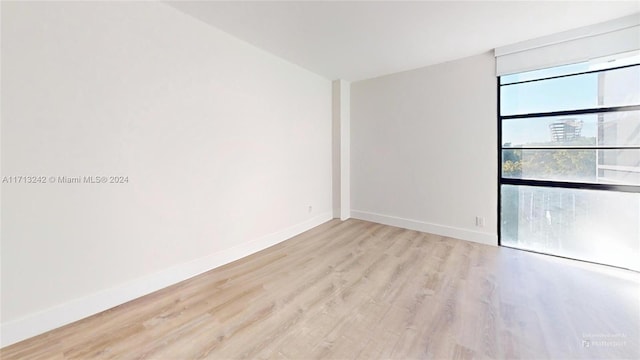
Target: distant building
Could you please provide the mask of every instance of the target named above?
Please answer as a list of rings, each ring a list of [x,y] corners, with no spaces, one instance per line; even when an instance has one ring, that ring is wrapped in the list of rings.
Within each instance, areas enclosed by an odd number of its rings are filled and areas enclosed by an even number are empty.
[[[581,132],[583,121],[581,120],[576,120],[572,118],[567,119],[562,119],[549,125],[550,130],[551,134],[551,141],[556,142],[564,142],[571,141],[581,136]]]

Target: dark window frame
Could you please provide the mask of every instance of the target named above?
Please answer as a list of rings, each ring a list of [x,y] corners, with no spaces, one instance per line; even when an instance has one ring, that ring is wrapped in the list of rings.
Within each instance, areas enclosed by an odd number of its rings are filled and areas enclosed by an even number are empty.
[[[591,73],[597,73],[632,67],[640,67],[640,64],[622,66],[540,78],[501,84],[501,77],[497,76],[497,85],[498,151],[497,158],[498,162],[497,185],[497,218],[498,246],[563,258],[567,257],[504,245],[502,243],[502,197],[501,193],[503,185],[529,186],[553,188],[578,189],[635,193],[640,193],[640,185],[625,185],[602,183],[594,183],[575,181],[540,180],[508,178],[503,177],[503,169],[502,158],[503,150],[516,149],[563,149],[597,150],[604,149],[625,149],[640,150],[640,146],[585,146],[573,147],[567,146],[551,147],[505,147],[502,140],[502,127],[503,121],[513,119],[549,117],[554,116],[561,116],[580,115],[640,110],[640,105],[618,106],[568,110],[510,115],[501,115],[501,91],[502,87],[545,80],[575,76]],[[592,261],[569,258],[575,260],[590,263],[597,263]],[[602,265],[616,267],[611,265],[601,264]]]

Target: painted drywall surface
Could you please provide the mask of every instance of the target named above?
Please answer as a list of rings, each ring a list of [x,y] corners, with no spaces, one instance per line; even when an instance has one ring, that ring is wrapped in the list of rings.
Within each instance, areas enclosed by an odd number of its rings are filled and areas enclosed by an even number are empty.
[[[331,82],[242,42],[164,4],[145,2],[2,3],[2,176],[65,176],[128,176],[127,184],[2,184],[2,320],[3,324],[171,267],[228,249],[331,212]]]
[[[342,205],[341,200],[342,187],[341,186],[342,181],[341,162],[342,153],[341,148],[342,143],[341,120],[341,109],[343,105],[341,101],[341,80],[333,80],[332,83],[332,196],[333,218],[340,218]]]
[[[382,220],[386,219],[395,224],[425,224],[421,229],[443,232],[476,241],[479,234],[482,242],[496,242],[497,170],[497,126],[495,61],[491,53],[487,53],[459,60],[378,78],[351,83],[351,198],[354,217]],[[485,217],[485,226],[481,228],[475,226],[475,216]]]
[[[332,83],[332,103],[333,165],[333,217],[345,220],[350,217],[350,151],[350,83],[344,80],[334,80]]]
[[[350,99],[350,82],[343,80],[339,80],[340,96],[340,132],[341,136],[340,155],[341,190],[340,197],[341,210],[340,213],[340,220],[346,220],[350,218],[351,205],[350,184],[351,186],[350,173],[350,131],[351,127],[350,122],[350,112],[351,108]]]

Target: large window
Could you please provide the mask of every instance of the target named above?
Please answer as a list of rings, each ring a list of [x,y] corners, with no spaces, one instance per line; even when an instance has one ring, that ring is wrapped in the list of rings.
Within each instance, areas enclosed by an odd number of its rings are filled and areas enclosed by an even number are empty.
[[[640,66],[637,62],[618,67],[606,68],[613,65],[594,65],[589,62],[499,77],[500,201],[500,241],[501,245],[632,269],[640,270],[640,158]]]

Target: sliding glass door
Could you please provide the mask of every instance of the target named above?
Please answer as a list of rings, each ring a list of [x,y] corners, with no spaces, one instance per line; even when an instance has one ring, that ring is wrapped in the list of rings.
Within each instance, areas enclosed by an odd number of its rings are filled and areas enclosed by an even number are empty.
[[[640,270],[640,66],[637,61],[616,67],[614,63],[598,64],[583,63],[499,77],[500,201],[500,245],[621,267]]]

